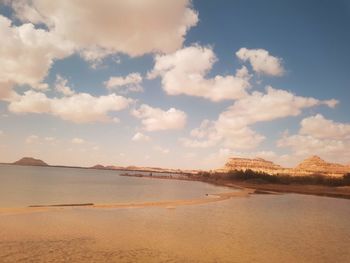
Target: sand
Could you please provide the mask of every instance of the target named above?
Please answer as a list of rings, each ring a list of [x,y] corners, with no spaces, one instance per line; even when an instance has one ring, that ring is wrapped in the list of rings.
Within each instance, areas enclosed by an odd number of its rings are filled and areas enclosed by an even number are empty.
[[[238,191],[225,193],[213,194],[207,194],[205,197],[196,199],[173,200],[167,201],[143,202],[120,203],[98,204],[89,203],[87,204],[59,204],[37,205],[31,205],[27,207],[19,208],[0,208],[0,215],[17,214],[48,211],[57,210],[69,209],[79,207],[80,209],[89,208],[97,209],[106,208],[114,209],[129,208],[161,207],[173,209],[179,206],[198,205],[227,200],[231,198],[238,197],[247,197],[256,191],[253,189],[245,188]]]

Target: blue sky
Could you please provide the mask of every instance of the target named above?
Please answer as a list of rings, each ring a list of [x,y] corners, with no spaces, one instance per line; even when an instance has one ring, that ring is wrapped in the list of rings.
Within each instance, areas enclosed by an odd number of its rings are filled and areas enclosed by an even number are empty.
[[[0,37],[6,40],[0,49],[0,161],[11,162],[25,155],[43,159],[51,164],[80,165],[109,164],[211,169],[221,167],[229,156],[261,157],[286,166],[293,166],[307,156],[316,154],[332,162],[350,163],[350,122],[348,102],[350,98],[350,50],[350,5],[348,1],[192,1],[164,1],[161,6],[158,1],[88,1],[82,5],[77,1],[63,1],[53,4],[45,0],[24,1],[14,0],[0,3]]]

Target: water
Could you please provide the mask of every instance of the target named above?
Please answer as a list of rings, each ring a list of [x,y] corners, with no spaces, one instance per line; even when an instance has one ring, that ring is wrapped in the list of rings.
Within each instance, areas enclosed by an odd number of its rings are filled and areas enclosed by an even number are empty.
[[[154,179],[119,176],[124,171],[118,171],[87,169],[44,167],[0,165],[0,207],[25,207],[31,205],[40,205],[61,204],[84,203],[106,204],[124,202],[137,202],[187,199],[203,197],[208,193],[217,193],[225,191],[232,191],[232,189],[221,187],[216,187],[209,184],[198,182],[172,180],[160,180]]]
[[[254,195],[248,198],[233,198],[225,201],[191,206],[181,206],[171,209],[155,207],[119,209],[74,208],[33,213],[0,215],[0,262],[184,262],[299,262],[303,263],[350,262],[350,200],[293,194],[283,195]],[[145,187],[155,193],[150,197],[156,200],[168,197],[180,198],[202,195],[207,189],[214,192],[227,191],[227,189],[194,182],[184,182],[139,178],[129,178],[123,186],[129,189],[127,199],[142,199],[140,195],[129,193],[136,189]],[[125,180],[108,171],[97,171],[93,171],[83,170],[71,177],[91,176],[89,183],[81,184],[82,177],[78,185],[88,185],[94,181],[104,186],[103,180],[107,180],[110,185],[113,176],[120,178],[112,181]],[[171,194],[166,193],[165,189],[172,190]],[[108,194],[100,200],[108,200]],[[163,187],[164,191],[159,191],[158,187]],[[114,198],[120,198],[120,194]]]

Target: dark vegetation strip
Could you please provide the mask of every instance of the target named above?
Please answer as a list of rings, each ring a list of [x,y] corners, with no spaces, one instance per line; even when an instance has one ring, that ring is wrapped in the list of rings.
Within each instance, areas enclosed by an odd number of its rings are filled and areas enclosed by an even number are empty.
[[[336,186],[334,187],[343,186],[350,186],[350,173],[345,174],[341,177],[335,177],[320,175],[319,174],[307,175],[293,176],[285,174],[281,174],[273,175],[267,173],[261,172],[257,172],[249,169],[244,171],[240,170],[236,170],[230,171],[226,173],[208,172],[202,172],[197,175],[205,178],[217,180],[222,179],[236,181],[245,181],[258,184],[282,184],[287,185],[292,184],[309,185],[313,185]]]

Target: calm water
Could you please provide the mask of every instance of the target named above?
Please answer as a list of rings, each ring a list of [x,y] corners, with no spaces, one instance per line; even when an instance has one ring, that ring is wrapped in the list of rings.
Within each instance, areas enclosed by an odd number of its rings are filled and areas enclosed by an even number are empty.
[[[0,262],[265,262],[338,262],[350,263],[350,200],[292,194],[284,195],[254,195],[248,198],[234,198],[220,202],[199,205],[178,207],[174,209],[159,208],[109,209],[76,208],[24,214],[0,215]],[[1,178],[1,191],[7,188],[2,184],[4,179],[20,197],[18,204],[31,197],[29,189],[35,189],[40,192],[40,197],[48,197],[49,193],[41,192],[43,187],[49,187],[58,197],[63,193],[71,193],[73,188],[81,189],[73,196],[83,199],[90,195],[94,200],[100,198],[101,202],[123,199],[144,201],[143,197],[158,200],[169,198],[197,197],[206,192],[228,191],[226,189],[195,182],[182,182],[136,178],[120,178],[114,172],[81,170],[80,172],[68,170],[64,180],[56,178],[61,170],[51,170],[46,168],[37,172],[12,172],[14,178],[26,177],[30,178],[43,171],[47,178],[40,176],[29,184],[24,182],[16,184],[13,180],[8,179],[10,168],[2,167]],[[115,194],[114,198],[109,197],[113,190],[103,193],[102,189],[109,189],[110,186],[115,190],[126,188],[127,199],[121,194]],[[97,184],[98,194],[93,194],[93,184]],[[64,184],[68,189],[54,190]],[[7,196],[16,196],[7,189]],[[21,191],[16,190],[18,185],[22,185]],[[138,195],[133,191],[141,191]],[[6,170],[8,176],[3,176]],[[49,201],[56,201],[55,197]],[[22,191],[27,193],[24,197]]]
[[[99,204],[125,202],[138,202],[183,199],[198,198],[203,196],[207,193],[214,193],[226,191],[232,191],[232,189],[222,187],[218,188],[209,184],[188,181],[162,180],[118,176],[123,172],[119,171],[67,168],[40,167],[22,166],[10,166],[2,165],[0,168],[0,207],[24,207],[30,205],[77,203],[94,203]]]

